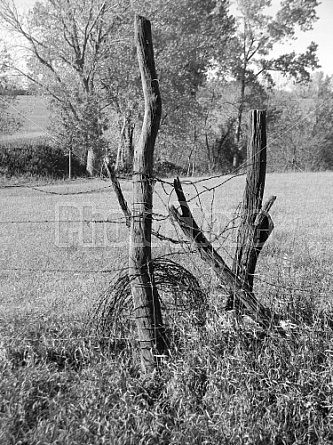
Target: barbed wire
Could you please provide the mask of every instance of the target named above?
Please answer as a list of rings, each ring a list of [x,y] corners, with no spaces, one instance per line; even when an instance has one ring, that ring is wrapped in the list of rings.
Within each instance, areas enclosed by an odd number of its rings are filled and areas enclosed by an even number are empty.
[[[0,272],[24,272],[47,273],[81,274],[109,274],[128,270],[127,266],[119,268],[90,269],[43,268],[23,267],[3,267]],[[263,282],[273,287],[278,287],[285,290],[313,293],[315,289],[313,288],[301,288],[284,284],[272,283],[274,282],[268,280],[262,273],[254,273],[255,280]],[[185,251],[173,251],[157,257],[158,259],[165,258],[169,256],[183,255],[185,256],[190,254],[193,255],[198,253],[198,249],[189,249]],[[333,277],[333,273],[322,271],[323,276]],[[179,240],[179,244],[187,245],[191,244],[186,240]],[[288,278],[285,273],[283,273],[284,278]],[[234,259],[231,255],[230,259]]]
[[[25,185],[23,184],[24,185],[6,186],[0,187],[0,189],[17,188],[22,188],[35,191],[46,194],[61,196],[83,195],[87,194],[91,194],[108,190],[109,189],[113,186],[109,184],[106,186],[93,189],[84,191],[72,192],[62,192],[62,193],[49,190],[44,190],[39,188],[43,186],[37,186],[39,187],[34,186]],[[49,185],[44,185],[47,186]]]
[[[126,341],[130,343],[136,342],[140,342],[135,333],[134,332],[132,337],[110,336],[92,334],[90,335],[85,335],[61,337],[47,336],[42,334],[41,336],[37,338],[29,337],[25,335],[21,336],[16,336],[8,335],[5,333],[1,333],[1,339],[15,341],[26,342],[26,345],[21,345],[24,349],[24,347],[31,348],[33,343],[38,343],[42,344],[48,342],[56,343],[57,342],[84,341],[88,340],[107,341]],[[292,316],[289,318],[293,319],[293,325],[291,331],[302,331],[306,330],[316,334],[327,334],[329,333],[333,335],[333,330],[330,326],[326,329],[322,329],[312,326],[305,324],[297,324],[297,320]],[[284,336],[283,339],[285,341],[293,341],[294,343],[294,338],[289,338],[288,336]],[[0,343],[0,347],[4,347]]]
[[[56,219],[24,220],[0,220],[0,225],[5,225],[26,224],[30,225],[31,224],[47,224],[80,223],[91,224],[95,223],[98,224],[126,224],[126,219],[123,215],[118,218],[110,219],[111,218],[103,219]],[[151,218],[153,221],[160,222],[165,221],[171,217],[165,214],[153,213]]]
[[[195,191],[194,195],[187,200],[190,202],[196,200],[199,204],[203,217],[207,219],[204,212],[201,196],[212,191],[214,200],[216,190],[235,178],[241,176],[245,176],[245,169],[253,163],[253,157],[235,169],[228,175],[223,174],[219,174],[192,180],[187,178],[183,182],[184,185],[193,187]],[[128,267],[117,268],[89,269],[41,268],[17,267],[0,269],[4,272],[54,273],[76,275],[112,274],[128,270]],[[0,189],[19,188],[23,188],[46,194],[60,196],[70,196],[91,194],[109,190],[112,186],[112,184],[84,191],[70,192],[58,192],[50,190],[43,190],[43,187],[49,187],[53,185],[59,185],[59,182],[40,185],[15,184],[0,186]],[[0,224],[44,224],[67,223],[87,223],[106,224],[125,223],[125,217],[112,220],[44,220],[0,221]],[[174,191],[174,187],[173,182],[154,176],[150,179],[162,185],[161,187],[166,196],[166,201],[158,191],[154,191],[167,211]],[[287,291],[292,291],[306,293],[313,295],[314,290],[318,296],[318,291],[312,288],[305,289],[269,281],[265,276],[255,274],[256,280],[263,282],[269,286]],[[186,255],[190,253],[197,253],[197,250],[185,247],[186,243],[178,234],[177,238],[183,249],[183,252],[173,252],[169,255],[181,254]],[[154,213],[152,217],[155,221],[160,222],[165,221],[169,219],[169,214],[158,213]],[[211,235],[218,244],[220,248],[227,252],[221,239],[223,232],[215,235],[211,230]],[[210,181],[214,181],[223,178],[218,184],[210,185],[206,185]],[[90,336],[79,337],[81,338],[92,339],[102,337]],[[127,180],[130,178],[117,175],[118,179]],[[170,241],[173,239],[161,235],[165,241]],[[274,140],[275,142],[285,134],[284,133]],[[319,295],[328,295],[323,290]],[[269,147],[271,143],[261,149],[263,150]],[[54,340],[61,340],[57,337],[51,338]],[[298,123],[290,127],[292,130]],[[313,113],[321,107],[319,105]],[[230,231],[237,227],[237,226],[230,228]],[[105,339],[110,339],[114,337],[105,337]],[[172,189],[167,191],[167,186]],[[199,190],[199,186],[205,189]],[[200,270],[198,264],[196,269]],[[282,257],[285,262],[286,257]],[[289,263],[294,264],[288,259]],[[99,180],[105,181],[104,178]]]
[[[88,335],[84,336],[62,337],[47,337],[43,335],[37,339],[25,336],[10,336],[5,334],[1,334],[1,339],[18,340],[23,342],[26,341],[27,343],[36,342],[42,343],[44,341],[53,341],[51,342],[62,341],[85,340],[89,340],[93,339],[101,341],[107,340],[118,341],[126,341],[130,342],[137,341],[139,342],[139,339],[136,339],[134,333],[132,337],[128,337],[108,336]]]
[[[96,178],[89,178],[69,179],[67,178],[65,183],[65,180],[61,179],[50,181],[46,180],[46,182],[39,184],[41,183],[32,183],[36,181],[36,179],[27,182],[8,184],[0,184],[0,190],[2,189],[21,188],[25,186],[28,186],[36,188],[51,186],[57,185],[55,186],[66,184],[68,186],[73,183],[73,184],[79,182],[83,181],[96,180]]]
[[[69,179],[70,178],[62,179],[58,179],[51,181],[45,179],[45,182],[41,183],[31,184],[32,180],[28,182],[17,183],[11,184],[0,184],[0,189],[20,188],[29,187],[38,188],[52,186],[61,186],[78,185],[83,183],[87,183],[98,180],[109,183],[109,178],[103,174],[99,174],[98,177],[81,177]],[[117,177],[120,180],[130,182],[132,178],[128,175],[122,175],[118,174]],[[36,181],[36,179],[33,180]]]
[[[290,291],[294,291],[306,293],[310,294],[314,294],[313,293],[315,289],[311,288],[306,289],[293,286],[291,286],[284,284],[280,284],[271,282],[264,278],[260,275],[258,274],[254,274],[254,276],[256,280],[264,283],[267,284],[272,287]],[[320,292],[316,291],[317,296],[318,294],[327,295],[329,291],[325,292]]]
[[[281,134],[273,139],[274,140],[261,149],[263,150],[268,149],[272,143],[276,142],[284,136],[293,129],[300,123],[307,120],[310,116],[314,114],[320,109],[326,105],[333,98],[328,98],[324,100],[323,99],[322,103],[315,105],[314,109],[310,111],[307,115],[298,120],[297,122],[289,127]],[[10,104],[11,109],[12,108],[19,114],[45,132],[45,134],[55,141],[58,139],[53,135],[52,135],[44,128],[29,118],[24,115],[21,111],[12,104]],[[246,163],[239,166],[233,169],[230,173],[231,176],[239,176],[245,173],[240,173],[240,171],[250,165],[248,161],[252,162],[254,158],[253,157],[250,159],[248,159]],[[203,182],[213,179],[221,175],[213,175],[212,177],[200,179],[195,181],[191,181],[192,184]],[[79,154],[72,150],[72,152],[75,156],[83,161],[83,157]],[[161,183],[162,180],[166,184],[173,185],[173,184],[163,179],[159,178],[158,179]],[[101,173],[97,168],[93,169],[99,174]],[[153,179],[157,180],[157,178]],[[233,178],[227,179],[229,180]],[[200,193],[204,193],[204,191]]]
[[[116,219],[105,219],[101,220],[93,219],[92,220],[86,219],[80,219],[76,220],[72,219],[60,220],[55,219],[55,220],[13,220],[0,220],[0,225],[25,224],[55,224],[60,223],[58,224],[69,223],[83,223],[88,224],[92,223],[101,224],[126,224],[125,217],[120,217]]]
[[[44,268],[39,268],[17,267],[6,267],[1,269],[0,273],[3,272],[26,272],[33,273],[31,272],[38,273],[50,273],[73,274],[111,274],[116,272],[120,272],[128,270],[127,266],[122,268],[102,269],[70,269],[50,268],[42,269]]]

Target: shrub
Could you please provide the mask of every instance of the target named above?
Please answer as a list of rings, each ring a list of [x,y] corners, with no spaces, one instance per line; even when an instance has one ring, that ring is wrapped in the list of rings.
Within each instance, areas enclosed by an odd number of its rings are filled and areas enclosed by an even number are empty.
[[[168,161],[157,161],[159,162],[155,162],[155,172],[157,175],[164,176],[174,176],[181,175],[185,173],[184,169],[180,166],[175,164],[175,163]]]
[[[42,176],[61,178],[67,176],[68,172],[68,157],[64,151],[60,148],[43,143],[38,144],[24,143],[20,145],[2,145],[0,150],[0,164],[3,172],[10,176],[21,175]],[[85,167],[77,157],[72,157],[72,176],[81,176],[85,174]]]

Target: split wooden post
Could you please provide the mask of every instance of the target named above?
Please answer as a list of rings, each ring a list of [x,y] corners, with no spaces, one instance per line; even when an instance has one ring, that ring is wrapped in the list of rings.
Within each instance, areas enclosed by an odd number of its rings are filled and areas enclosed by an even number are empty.
[[[135,37],[145,103],[145,114],[140,139],[134,152],[133,169],[133,199],[131,215],[129,261],[129,272],[139,341],[141,350],[143,371],[153,370],[157,365],[159,356],[165,354],[166,348],[166,343],[159,297],[155,283],[151,260],[151,242],[153,195],[153,183],[152,179],[153,167],[153,156],[155,141],[159,128],[161,116],[161,99],[155,66],[150,22],[142,16],[135,16]]]
[[[243,309],[265,329],[274,326],[279,332],[285,334],[283,329],[279,324],[281,320],[257,299],[253,291],[253,277],[259,253],[274,227],[272,220],[268,213],[275,200],[274,196],[270,198],[266,204],[262,206],[264,190],[266,169],[266,130],[265,111],[251,111],[251,126],[248,150],[248,165],[247,180],[241,214],[241,223],[238,234],[238,241],[233,269],[229,268],[227,264],[210,243],[196,223],[186,200],[179,178],[174,181],[174,186],[180,206],[180,212],[172,205],[169,210],[172,218],[179,224],[185,235],[195,243],[203,259],[215,270],[221,281],[229,290],[229,299],[227,303],[227,309],[235,308],[238,310]]]
[[[273,221],[268,213],[276,198],[275,196],[270,197],[266,204],[262,205],[264,193],[266,173],[267,146],[266,135],[266,112],[259,110],[252,110],[250,113],[250,124],[248,145],[247,152],[247,174],[246,183],[240,217],[240,226],[238,232],[236,249],[233,266],[233,272],[240,280],[245,285],[252,291],[254,275],[258,257],[263,246],[272,231],[274,227]],[[234,307],[232,294],[227,304],[229,309]]]
[[[228,288],[239,304],[246,308],[249,313],[264,329],[268,329],[275,322],[274,318],[269,309],[264,307],[256,298],[251,289],[237,277],[207,239],[197,224],[192,214],[185,197],[179,178],[174,180],[174,185],[180,206],[180,211],[177,210],[174,205],[170,205],[170,214],[174,221],[178,223],[185,235],[195,243],[203,260],[212,267],[223,284]]]

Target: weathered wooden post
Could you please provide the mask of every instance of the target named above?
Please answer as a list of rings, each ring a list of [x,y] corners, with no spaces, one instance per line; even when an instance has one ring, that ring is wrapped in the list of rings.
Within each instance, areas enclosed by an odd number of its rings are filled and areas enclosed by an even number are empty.
[[[195,221],[187,202],[179,178],[174,181],[175,190],[180,204],[180,211],[176,209],[174,205],[170,205],[170,213],[175,222],[179,224],[185,235],[195,243],[202,258],[206,262],[211,266],[221,280],[221,284],[226,285],[229,289],[230,293],[237,302],[248,310],[248,311],[255,319],[259,323],[265,328],[269,327],[272,321],[272,316],[269,310],[262,305],[256,298],[254,294],[247,284],[242,282],[232,271],[217,251],[213,247]]]
[[[253,281],[257,260],[261,250],[264,244],[268,238],[274,227],[271,217],[268,213],[276,197],[271,197],[263,207],[262,204],[265,186],[266,170],[267,146],[266,135],[266,112],[259,110],[252,110],[250,113],[250,124],[248,145],[247,152],[247,174],[246,183],[240,217],[240,226],[238,232],[236,249],[233,266],[233,272],[252,292],[253,286]],[[233,307],[232,295],[227,303],[229,308]]]
[[[175,180],[174,185],[180,207],[180,211],[172,205],[169,210],[172,218],[179,224],[186,236],[195,242],[201,256],[213,268],[223,284],[229,289],[229,298],[227,304],[227,309],[245,309],[263,328],[267,329],[271,326],[275,326],[280,332],[284,331],[279,327],[279,319],[257,299],[253,291],[253,280],[257,259],[262,248],[274,227],[268,212],[276,197],[271,197],[262,208],[266,169],[266,130],[265,111],[252,111],[248,150],[248,163],[247,180],[241,214],[241,223],[238,234],[238,240],[233,270],[229,268],[227,264],[207,239],[195,221],[187,202],[179,178]]]
[[[166,343],[160,304],[158,293],[155,285],[151,259],[151,241],[153,194],[153,183],[152,179],[154,146],[159,127],[161,115],[161,100],[158,81],[155,68],[150,22],[142,16],[135,16],[135,35],[138,59],[145,101],[145,114],[140,139],[135,149],[133,164],[133,196],[130,231],[129,271],[138,335],[142,356],[143,369],[148,371],[154,368],[158,362],[158,357],[164,354],[166,350]]]

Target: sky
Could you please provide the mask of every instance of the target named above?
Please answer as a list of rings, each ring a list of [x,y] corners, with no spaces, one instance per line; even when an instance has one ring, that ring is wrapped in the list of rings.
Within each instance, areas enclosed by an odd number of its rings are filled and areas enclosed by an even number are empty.
[[[305,52],[306,49],[313,40],[318,46],[317,55],[321,66],[320,71],[323,71],[327,75],[333,75],[333,54],[332,50],[333,34],[333,0],[321,0],[321,3],[317,9],[317,15],[319,19],[313,26],[313,30],[305,32],[297,32],[296,34],[297,40],[283,46],[283,48],[278,48],[278,53],[281,54],[288,51],[296,51],[296,53]],[[272,0],[272,11],[277,11],[279,4],[279,0]]]
[[[294,50],[297,52],[304,52],[309,44],[313,41],[319,45],[317,53],[321,67],[321,71],[328,75],[333,75],[333,53],[332,49],[333,35],[333,0],[321,0],[321,3],[317,10],[317,15],[319,16],[319,20],[314,25],[314,29],[305,33],[301,32],[297,32],[297,40],[278,48],[272,55],[277,55]],[[35,2],[35,0],[14,0],[17,7],[20,12],[23,12],[31,8]],[[271,15],[278,9],[281,0],[272,0]]]

